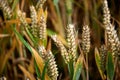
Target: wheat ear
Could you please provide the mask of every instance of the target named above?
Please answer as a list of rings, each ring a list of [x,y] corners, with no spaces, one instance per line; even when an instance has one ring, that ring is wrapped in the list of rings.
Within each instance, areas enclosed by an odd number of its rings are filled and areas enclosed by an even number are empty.
[[[7,18],[11,18],[12,16],[12,11],[9,5],[8,4],[7,0],[0,0],[0,6],[5,14],[5,15]]]
[[[51,36],[51,37],[59,49],[60,49],[61,53],[62,56],[66,64],[67,63],[70,61],[70,57],[65,47],[57,36],[58,35],[55,35]]]
[[[113,56],[115,56],[120,55],[120,42],[115,29],[114,30],[114,26],[111,24],[110,19],[110,12],[108,6],[107,0],[104,0],[103,5],[104,3],[103,7],[103,11],[104,17],[103,21],[105,28],[108,38],[108,43],[110,47],[110,49],[112,52]]]
[[[46,1],[47,0],[39,0],[36,5],[37,10],[38,9],[41,8]]]
[[[34,6],[30,6],[31,18],[31,29],[30,30],[32,34],[34,37],[38,37],[38,27],[37,23],[38,25],[37,13]]]
[[[73,24],[69,24],[67,27],[66,32],[67,30],[67,36],[68,50],[68,54],[70,55],[70,59],[74,61],[76,60],[76,42],[75,38],[76,40],[75,33],[75,29]]]
[[[82,35],[82,49],[85,54],[87,54],[89,52],[90,48],[90,30],[88,26],[89,25],[85,25],[83,26]]]
[[[100,48],[100,55],[101,63],[100,61],[101,67],[102,72],[103,71],[104,74],[106,65],[107,55],[107,49],[105,45],[102,45]]]
[[[58,74],[58,70],[55,60],[54,56],[50,50],[47,52],[44,47],[45,46],[39,46],[38,48],[39,52],[42,56],[42,57],[46,63],[48,60],[47,72],[51,79],[53,80],[57,80]]]

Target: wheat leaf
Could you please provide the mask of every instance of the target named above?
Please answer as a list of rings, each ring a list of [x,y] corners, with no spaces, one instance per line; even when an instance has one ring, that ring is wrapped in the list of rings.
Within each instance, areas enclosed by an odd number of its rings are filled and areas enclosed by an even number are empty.
[[[108,80],[113,80],[114,74],[114,66],[112,54],[109,52],[108,51],[107,62],[107,67],[106,65],[107,73],[107,77],[110,79]]]
[[[102,80],[105,80],[105,77],[103,73],[102,74],[101,66],[100,62],[101,63],[99,52],[97,48],[95,48],[95,61],[98,69],[101,76]]]
[[[74,75],[73,76],[73,80],[79,80],[80,75],[82,70],[83,64],[83,59],[82,55],[80,55],[75,66]]]

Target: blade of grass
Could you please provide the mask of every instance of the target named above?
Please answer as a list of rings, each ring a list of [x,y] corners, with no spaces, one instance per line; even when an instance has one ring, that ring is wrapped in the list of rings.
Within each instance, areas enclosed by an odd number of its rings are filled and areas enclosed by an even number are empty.
[[[59,24],[59,29],[57,29],[62,37],[64,37],[64,32],[65,34],[64,30],[62,20],[60,12],[59,6],[58,2],[59,4],[59,0],[53,0],[53,2],[57,12],[57,14],[58,20],[57,18],[58,22],[56,23],[58,23],[57,27]],[[52,21],[55,22],[57,21]]]
[[[28,49],[32,54],[35,59],[36,62],[41,73],[42,73],[44,66],[44,64],[42,58],[40,56],[33,47],[30,46],[24,39],[17,31],[15,27],[12,27],[12,28],[14,32],[18,37],[21,41]],[[47,75],[46,73],[45,78],[46,80],[50,80],[50,79]]]
[[[42,72],[44,68],[44,65],[43,60],[40,56],[36,51],[35,49],[31,47],[33,54],[34,57],[39,69],[42,74],[44,72]],[[45,80],[50,80],[49,76],[46,74],[45,75]]]
[[[113,57],[111,53],[109,51],[108,53],[107,60],[107,64],[106,68],[107,70],[107,77],[110,79],[108,80],[113,80],[114,74],[114,68]]]
[[[28,48],[31,53],[32,51],[29,44],[28,44],[20,34],[20,33],[17,32],[16,28],[12,26],[12,28],[13,30],[16,35],[17,37],[18,35],[18,37],[24,45]]]
[[[49,29],[47,29],[47,35],[50,36],[57,34],[53,31]]]
[[[16,6],[19,1],[20,0],[14,0],[12,7],[12,10],[14,10]]]
[[[95,61],[98,69],[101,76],[102,80],[105,80],[105,76],[102,71],[101,68],[101,63],[100,65],[101,62],[99,52],[97,48],[95,48]]]
[[[63,37],[59,35],[55,32],[49,29],[47,29],[47,35],[51,37],[53,35],[57,35],[58,37],[67,48],[68,46],[68,45],[66,41]]]
[[[34,59],[35,70],[38,78],[41,79],[41,77],[40,74],[41,76],[39,69],[35,60]]]
[[[27,28],[25,28],[26,31],[32,41],[33,41],[34,45],[37,45],[38,41],[38,40],[34,38]]]
[[[53,0],[53,2],[57,11],[57,13],[60,17],[60,13],[58,5],[59,0]]]
[[[41,80],[45,80],[45,73],[47,72],[47,68],[49,60],[45,63],[45,65],[43,71]]]
[[[70,76],[70,79],[74,78],[73,77],[74,72],[74,68],[73,61],[70,61],[68,64],[68,68]]]
[[[75,63],[75,68],[73,78],[72,80],[79,80],[80,75],[82,70],[83,64],[83,56],[81,54],[78,59],[76,65]]]

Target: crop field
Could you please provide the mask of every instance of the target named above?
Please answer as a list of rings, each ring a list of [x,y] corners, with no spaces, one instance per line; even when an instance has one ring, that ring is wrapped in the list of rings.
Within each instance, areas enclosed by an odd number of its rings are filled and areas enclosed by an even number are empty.
[[[0,0],[0,80],[120,80],[120,0]]]

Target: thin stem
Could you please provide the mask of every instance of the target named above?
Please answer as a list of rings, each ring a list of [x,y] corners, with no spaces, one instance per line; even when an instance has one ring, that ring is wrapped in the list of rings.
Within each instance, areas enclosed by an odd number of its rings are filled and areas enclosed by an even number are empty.
[[[115,60],[114,64],[115,62],[114,67],[114,72],[115,70],[114,74],[116,74],[118,63],[118,58],[116,56]],[[115,75],[115,77],[116,77],[116,76]]]
[[[87,80],[89,80],[89,73],[88,62],[88,54],[86,54],[86,60],[87,68],[86,68]]]
[[[83,68],[82,73],[82,80],[86,80],[85,74],[85,70]]]

